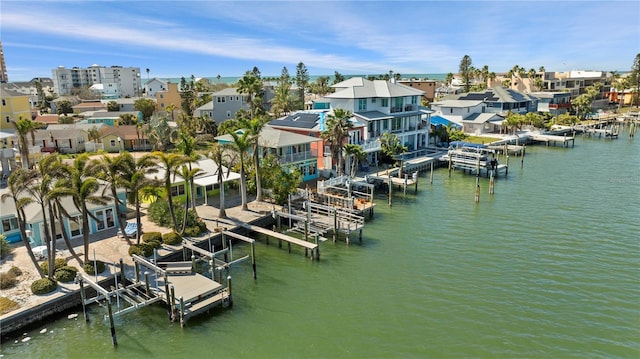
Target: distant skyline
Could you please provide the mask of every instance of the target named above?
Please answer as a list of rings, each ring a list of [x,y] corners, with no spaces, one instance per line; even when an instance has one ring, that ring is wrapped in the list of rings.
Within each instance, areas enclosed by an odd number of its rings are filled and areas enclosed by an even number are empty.
[[[297,63],[303,62],[311,75],[331,75],[336,71],[345,74],[382,74],[392,70],[399,74],[456,73],[461,59],[467,53],[476,67],[489,66],[490,71],[505,72],[517,64],[527,69],[543,66],[549,71],[590,70],[629,71],[635,57],[640,51],[640,1],[362,1],[112,1],[24,1],[2,0],[0,11],[0,32],[10,81],[26,81],[36,77],[51,77],[53,67],[112,66],[139,67],[144,81],[150,68],[150,78],[239,76],[256,65],[264,76],[278,76],[285,65],[293,77]]]

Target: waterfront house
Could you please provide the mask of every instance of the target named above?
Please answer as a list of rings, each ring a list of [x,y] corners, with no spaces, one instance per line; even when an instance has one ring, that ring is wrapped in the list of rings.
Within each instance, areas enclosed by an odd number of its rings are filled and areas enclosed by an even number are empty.
[[[202,158],[190,165],[193,169],[197,168],[201,170],[194,178],[195,191],[197,199],[204,199],[206,204],[208,198],[219,193],[218,181],[219,167],[212,159]],[[180,174],[176,173],[171,176],[171,193],[172,197],[181,197],[185,196],[185,180]],[[239,173],[229,171],[226,167],[222,166],[221,169],[223,176],[223,183],[225,184],[232,181],[236,181],[240,179]],[[149,178],[161,181],[165,178],[166,169],[159,165],[156,172],[147,175]]]
[[[103,205],[87,203],[87,206],[92,215],[89,218],[89,229],[91,234],[116,228],[119,220],[116,215],[115,206],[112,200],[109,200],[107,204]],[[81,213],[74,205],[71,197],[62,197],[62,206],[72,219],[66,218],[61,223],[56,221],[57,240],[62,239],[62,230],[66,231],[70,238],[82,237],[82,226]],[[25,208],[27,229],[31,231],[31,236],[29,240],[34,247],[45,243],[43,216],[39,205],[35,203],[31,203]],[[0,220],[2,224],[1,233],[6,235],[8,241],[12,243],[21,241],[21,235],[18,226],[16,214],[16,209],[12,200],[7,198],[2,204],[2,212],[0,215]],[[126,194],[124,189],[118,191],[118,198],[125,203],[126,199]],[[100,189],[95,193],[101,193],[105,190],[106,184],[100,180]],[[4,188],[0,190],[0,195],[10,192],[8,188]],[[126,206],[122,205],[121,210],[126,211]]]
[[[325,96],[329,100],[333,109],[339,108],[350,111],[354,114],[355,119],[365,125],[362,139],[356,138],[351,139],[352,143],[363,142],[362,146],[365,151],[369,151],[368,144],[375,145],[371,150],[376,151],[380,150],[378,139],[385,132],[397,135],[403,145],[407,147],[409,151],[425,148],[428,144],[430,115],[433,111],[420,107],[420,98],[424,95],[423,91],[407,86],[383,80],[370,81],[361,77],[354,77],[331,86],[336,92]]]
[[[282,168],[288,171],[294,168],[298,169],[303,177],[303,181],[313,180],[318,178],[318,168],[322,166],[322,158],[318,153],[322,143],[321,138],[313,137],[277,129],[267,125],[261,131],[258,141],[259,146],[258,151],[261,158],[269,154],[273,154],[277,157]],[[232,135],[226,134],[215,138],[220,144],[231,144],[233,141]],[[238,130],[237,133],[242,134],[244,130]]]
[[[547,112],[555,116],[569,112],[571,108],[571,94],[568,92],[533,92],[532,95],[538,98],[537,112]]]
[[[463,126],[463,132],[476,134],[498,132],[502,129],[502,122],[509,111],[522,114],[537,111],[538,105],[538,99],[534,96],[501,86],[497,86],[483,91],[463,93],[449,96],[431,104],[432,108],[438,116]]]

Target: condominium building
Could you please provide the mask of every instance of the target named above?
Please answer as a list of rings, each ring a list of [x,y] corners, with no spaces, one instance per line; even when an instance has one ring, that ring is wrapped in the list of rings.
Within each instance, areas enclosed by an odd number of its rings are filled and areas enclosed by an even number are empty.
[[[128,67],[116,66],[106,67],[97,65],[93,65],[87,68],[74,67],[69,69],[62,66],[52,70],[54,86],[55,90],[58,95],[65,95],[70,94],[73,89],[78,89],[91,86],[95,84],[102,84],[105,86],[119,87],[121,96],[126,97],[138,96],[140,94],[141,84],[140,69],[137,67]]]
[[[4,52],[2,47],[2,43],[0,40],[0,83],[4,83],[8,82],[8,77],[7,73],[5,60],[4,56]]]

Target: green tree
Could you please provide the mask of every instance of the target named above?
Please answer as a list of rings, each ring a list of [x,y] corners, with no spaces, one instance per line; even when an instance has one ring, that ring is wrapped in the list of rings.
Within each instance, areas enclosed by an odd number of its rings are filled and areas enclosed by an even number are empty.
[[[257,190],[256,199],[258,201],[262,201],[262,191],[260,173],[260,163],[259,148],[260,136],[263,129],[266,124],[270,119],[266,117],[262,117],[258,116],[260,117],[255,117],[250,120],[241,121],[241,125],[245,130],[249,132],[250,137],[249,138],[252,149],[253,159],[256,175],[256,192]]]
[[[264,163],[263,167],[264,171],[265,187],[272,189],[273,198],[276,205],[283,205],[287,203],[290,194],[294,193],[302,182],[302,175],[297,167],[283,168],[280,164],[278,160],[273,154],[269,154],[263,159]]]
[[[57,114],[61,114],[66,116],[68,114],[73,113],[72,105],[70,101],[68,100],[62,100],[58,102],[57,103]]]
[[[397,156],[407,151],[407,147],[400,142],[400,138],[396,135],[388,132],[384,132],[380,138],[381,143],[381,147],[382,153],[395,161],[399,168],[399,176],[402,177],[402,158]]]
[[[514,134],[518,129],[520,129],[524,121],[524,119],[523,115],[509,111],[506,116],[505,119],[504,124],[509,132],[513,131]]]
[[[464,55],[460,63],[459,68],[459,72],[461,76],[464,87],[464,92],[469,92],[471,87],[471,79],[473,75],[472,68],[472,61],[469,55]]]
[[[304,106],[305,94],[309,81],[310,77],[308,73],[308,69],[303,62],[299,62],[296,67],[295,85],[297,85],[299,94],[299,101],[298,108],[303,110]]]
[[[240,163],[240,175],[241,179],[240,186],[241,192],[242,210],[248,210],[247,199],[246,166],[245,168],[246,158],[247,154],[252,145],[251,139],[252,135],[250,131],[244,130],[246,131],[237,131],[242,133],[232,132],[228,133],[232,136],[232,141],[231,145],[238,155]]]
[[[34,202],[33,196],[27,195],[27,186],[33,181],[37,179],[37,172],[28,170],[22,168],[18,168],[12,172],[8,179],[7,184],[9,191],[2,194],[0,198],[3,203],[7,200],[12,200],[16,211],[16,216],[23,244],[26,249],[30,259],[41,278],[45,278],[45,275],[38,263],[33,251],[26,232],[26,225],[27,223],[25,209],[29,204]]]
[[[166,153],[158,151],[153,153],[159,162],[160,167],[164,170],[164,178],[163,178],[165,197],[169,205],[169,209],[174,228],[177,232],[178,228],[178,223],[176,218],[175,209],[171,193],[172,181],[173,175],[177,172],[181,165],[185,163],[185,159],[183,155],[174,153]]]
[[[326,129],[321,135],[323,139],[329,143],[332,160],[337,160],[337,172],[338,176],[343,175],[342,154],[342,149],[343,143],[348,134],[349,129],[352,128],[352,124],[350,120],[352,113],[344,109],[336,108],[328,117],[326,125]]]
[[[334,79],[333,84],[336,84],[345,80],[345,78],[342,74],[337,71],[335,71],[334,74]]]
[[[349,168],[350,168],[349,175],[351,177],[355,177],[356,175],[358,163],[366,159],[366,154],[363,150],[361,146],[356,144],[345,144],[343,147],[343,151],[350,165]]]
[[[252,118],[261,110],[261,101],[262,99],[260,95],[263,87],[261,79],[257,76],[255,71],[247,71],[242,78],[239,79],[237,92],[246,96],[246,101],[249,108],[249,117]]]
[[[148,126],[145,131],[147,135],[148,140],[152,145],[154,150],[164,151],[171,142],[173,136],[174,138],[175,131],[169,126],[167,118],[163,116],[153,116],[150,121]]]
[[[635,90],[633,96],[633,103],[635,103],[636,107],[640,107],[640,52],[635,57],[634,62],[631,68],[631,73],[629,77],[629,82],[631,86],[634,86]]]
[[[125,181],[123,181],[126,174],[126,169],[133,166],[134,160],[130,153],[126,151],[116,156],[111,156],[104,154],[98,159],[93,159],[89,165],[87,173],[107,183],[113,200],[117,218],[124,218],[124,214],[122,210],[125,204],[118,196],[118,188],[125,188]],[[129,237],[125,232],[125,221],[118,220],[120,230],[126,241],[131,244]]]
[[[112,112],[118,112],[120,109],[120,107],[116,101],[109,101],[107,104],[107,111]]]
[[[447,74],[445,80],[447,86],[450,86],[454,78],[454,74],[450,72],[448,73]]]
[[[137,122],[137,117],[132,114],[128,113],[126,113],[121,115],[120,114],[120,118],[119,125],[135,125]]]
[[[193,185],[194,177],[203,170],[199,168],[192,168],[190,162],[187,161],[188,165],[182,165],[179,171],[180,176],[184,179],[185,199],[184,217],[182,222],[182,226],[178,233],[184,234],[187,226],[187,218],[189,213],[189,209],[190,203],[193,199],[195,197],[195,193]],[[197,219],[197,214],[195,209],[195,205],[193,205],[193,211]]]
[[[147,154],[138,159],[130,157],[125,157],[125,164],[123,167],[123,172],[121,178],[121,183],[127,190],[129,203],[133,203],[135,207],[136,222],[137,226],[136,240],[136,244],[140,244],[140,235],[142,230],[141,217],[141,197],[148,188],[154,188],[160,185],[159,181],[152,179],[149,175],[158,171],[156,165],[158,156],[155,154]],[[170,197],[170,187],[168,194]]]
[[[225,206],[225,200],[224,177],[226,176],[228,177],[230,170],[228,170],[227,175],[224,174],[223,163],[223,158],[225,155],[224,149],[222,144],[217,143],[213,143],[207,156],[207,157],[211,159],[216,163],[217,167],[216,173],[218,186],[219,190],[219,209],[218,218],[227,218]]]
[[[593,101],[599,93],[602,84],[598,82],[591,86],[585,87],[585,93],[582,94],[571,100],[571,104],[574,112],[580,120],[584,120],[588,114],[592,112],[592,105]]]
[[[290,112],[292,107],[291,105],[290,96],[291,81],[289,73],[287,68],[283,67],[280,78],[278,80],[278,84],[275,89],[275,96],[272,102],[271,111],[276,117],[280,117],[281,115],[286,114]]]
[[[22,166],[25,169],[32,168],[29,159],[29,148],[27,136],[31,136],[32,144],[35,143],[35,133],[38,128],[36,122],[35,122],[29,118],[25,118],[20,115],[18,121],[10,121],[15,129],[18,136],[19,147]]]
[[[82,219],[82,226],[84,249],[84,262],[89,262],[89,235],[91,231],[89,224],[89,217],[93,218],[96,222],[98,220],[87,207],[88,204],[107,205],[107,197],[99,193],[100,185],[97,179],[89,175],[88,166],[91,158],[86,154],[82,154],[75,158],[73,165],[70,169],[70,176],[62,180],[62,185],[56,188],[65,190],[67,194],[71,196],[76,209],[80,212]]]
[[[155,111],[156,104],[154,100],[147,98],[140,98],[134,101],[134,108],[142,113],[144,123],[148,123]]]

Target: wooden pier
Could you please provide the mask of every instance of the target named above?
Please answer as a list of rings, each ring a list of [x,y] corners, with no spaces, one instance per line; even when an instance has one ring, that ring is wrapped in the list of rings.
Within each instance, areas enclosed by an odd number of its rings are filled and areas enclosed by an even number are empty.
[[[547,147],[551,144],[554,146],[558,143],[562,145],[562,147],[568,147],[568,144],[571,143],[571,147],[574,147],[575,143],[575,136],[568,136],[565,134],[562,136],[558,135],[544,134],[534,134],[530,136],[532,141],[538,142],[545,143]]]

